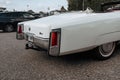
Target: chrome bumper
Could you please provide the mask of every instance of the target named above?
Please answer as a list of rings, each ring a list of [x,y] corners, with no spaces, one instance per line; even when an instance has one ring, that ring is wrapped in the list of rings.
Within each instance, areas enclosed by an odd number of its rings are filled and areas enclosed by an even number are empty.
[[[48,50],[49,46],[49,38],[42,38],[38,37],[33,34],[29,33],[24,33],[24,38],[28,41],[33,43],[35,45],[46,50]],[[31,41],[28,39],[31,35],[33,39],[32,41]]]
[[[49,46],[49,39],[45,39],[36,37],[34,35],[33,39],[33,43],[37,46],[46,50],[48,50]]]
[[[60,49],[61,35],[61,29],[55,29],[53,30],[51,31],[53,32],[50,32],[50,38],[41,38],[32,33],[24,33],[24,38],[28,41],[33,43],[34,45],[44,49],[47,50],[48,54],[52,56],[59,56],[60,54]],[[56,37],[57,43],[56,45],[52,45],[52,40],[55,41],[53,40],[54,38],[53,36],[52,38],[53,34],[52,33],[56,33]]]

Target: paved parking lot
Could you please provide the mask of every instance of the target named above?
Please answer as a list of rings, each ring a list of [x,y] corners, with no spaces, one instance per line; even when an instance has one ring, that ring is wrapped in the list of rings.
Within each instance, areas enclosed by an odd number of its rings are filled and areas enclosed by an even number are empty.
[[[0,32],[0,80],[120,80],[120,49],[118,46],[116,53],[111,59],[103,61],[98,61],[92,58],[91,54],[94,53],[91,51],[83,53],[65,56],[59,57],[49,57],[45,51],[26,50],[24,48],[25,41],[20,41],[16,40],[15,35],[17,35],[13,32],[14,33],[6,33]]]

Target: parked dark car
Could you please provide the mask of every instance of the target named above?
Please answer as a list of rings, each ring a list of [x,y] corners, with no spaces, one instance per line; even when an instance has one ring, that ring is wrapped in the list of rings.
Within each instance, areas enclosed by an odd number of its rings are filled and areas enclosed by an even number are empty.
[[[36,18],[31,14],[27,12],[3,12],[1,13],[0,14],[0,30],[2,30],[6,32],[9,32],[16,31],[17,27],[17,23],[20,22],[34,19]]]

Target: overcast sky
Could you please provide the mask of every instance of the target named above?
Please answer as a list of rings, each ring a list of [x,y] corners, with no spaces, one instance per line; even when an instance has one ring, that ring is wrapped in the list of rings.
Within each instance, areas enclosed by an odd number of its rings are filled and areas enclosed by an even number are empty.
[[[9,10],[13,10],[13,9],[21,11],[22,10],[26,10],[24,11],[28,10],[32,9],[32,10],[37,12],[42,11],[48,11],[48,7],[49,8],[51,9],[49,10],[60,9],[61,6],[64,6],[66,9],[68,5],[67,0],[0,0],[0,7],[6,7],[8,11]]]

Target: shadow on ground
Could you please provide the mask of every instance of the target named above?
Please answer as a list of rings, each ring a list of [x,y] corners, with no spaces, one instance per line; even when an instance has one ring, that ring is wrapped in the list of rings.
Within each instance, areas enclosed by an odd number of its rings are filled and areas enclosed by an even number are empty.
[[[42,56],[45,59],[50,61],[55,61],[59,63],[61,62],[61,63],[63,62],[68,64],[75,64],[76,65],[76,64],[80,64],[80,63],[89,63],[89,62],[102,62],[102,60],[98,60],[95,58],[95,56],[94,56],[94,51],[92,50],[91,51],[83,52],[82,53],[75,53],[75,54],[71,54],[71,55],[60,56],[60,57],[53,57],[53,56],[44,55],[44,56]],[[120,52],[120,45],[116,47],[116,51],[115,51],[115,54],[110,59],[113,59],[116,58],[119,55],[119,52]],[[104,59],[103,61],[105,61]],[[109,59],[108,59],[109,60]]]
[[[13,33],[17,31],[9,32],[5,32],[1,30],[0,29],[0,33]]]

